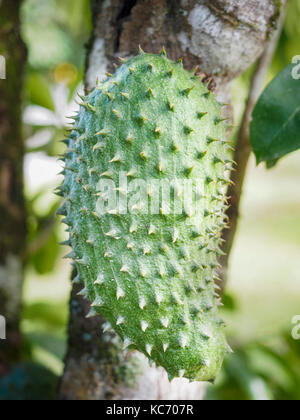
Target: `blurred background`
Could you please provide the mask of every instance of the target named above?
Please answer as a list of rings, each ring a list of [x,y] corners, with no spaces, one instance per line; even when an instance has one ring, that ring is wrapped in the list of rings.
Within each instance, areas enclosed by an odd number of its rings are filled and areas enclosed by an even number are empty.
[[[88,40],[91,28],[90,6],[88,0],[47,0],[25,0],[22,12],[22,33],[29,52],[24,93],[23,128],[26,141],[26,155],[24,164],[26,199],[29,229],[29,257],[27,261],[21,326],[25,339],[23,351],[25,361],[37,363],[42,366],[53,385],[62,372],[67,337],[68,303],[70,291],[70,264],[61,258],[67,251],[57,244],[65,239],[63,231],[54,214],[60,204],[53,192],[60,182],[61,164],[56,157],[65,150],[63,144],[58,141],[64,137],[64,129],[68,122],[64,117],[71,114],[77,106],[74,100],[77,92],[83,90],[83,79],[85,59],[85,44]],[[300,312],[300,152],[287,156],[273,170],[266,170],[263,166],[257,167],[252,158],[245,186],[241,212],[242,216],[230,266],[230,281],[226,292],[223,316],[228,324],[228,334],[236,352],[227,358],[223,371],[215,387],[208,386],[206,399],[296,399],[300,399],[300,342],[292,338],[292,318]],[[300,0],[290,0],[284,30],[269,75],[269,81],[300,52]],[[250,69],[233,83],[232,90],[236,133],[244,107],[253,70]],[[0,399],[7,391],[13,381],[9,380],[0,384]],[[17,369],[14,375],[18,378]]]

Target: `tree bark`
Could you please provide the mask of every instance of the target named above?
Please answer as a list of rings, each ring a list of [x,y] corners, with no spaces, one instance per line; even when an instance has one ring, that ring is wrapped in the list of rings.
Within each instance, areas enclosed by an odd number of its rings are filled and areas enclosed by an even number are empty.
[[[0,80],[0,233],[0,314],[6,318],[6,335],[7,339],[0,342],[0,378],[6,373],[10,365],[18,360],[20,356],[21,340],[19,329],[23,273],[23,259],[26,237],[26,220],[23,190],[23,160],[24,152],[21,131],[21,111],[23,76],[24,66],[26,58],[26,51],[20,35],[20,12],[21,0],[3,0],[0,4],[0,55],[6,59],[6,80]]]
[[[215,82],[210,85],[215,86],[219,98],[229,100],[228,94],[230,81],[240,74],[261,55],[279,14],[278,3],[271,0],[146,0],[93,0],[94,28],[87,59],[86,84],[87,89],[93,89],[97,78],[102,79],[106,71],[111,71],[119,56],[127,58],[136,54],[139,43],[146,52],[157,52],[165,45],[169,57],[175,60],[183,56],[185,68],[191,69],[199,65],[199,71],[209,80],[212,76]],[[195,383],[190,384],[184,379],[177,379],[169,383],[166,374],[163,370],[149,367],[144,357],[138,354],[123,354],[119,346],[119,340],[113,335],[101,332],[101,325],[105,322],[99,318],[91,319],[83,319],[89,310],[89,305],[76,295],[78,287],[75,283],[70,303],[71,311],[69,334],[69,347],[66,359],[66,365],[60,388],[60,398],[69,400],[88,399],[201,399],[205,390],[203,384]]]

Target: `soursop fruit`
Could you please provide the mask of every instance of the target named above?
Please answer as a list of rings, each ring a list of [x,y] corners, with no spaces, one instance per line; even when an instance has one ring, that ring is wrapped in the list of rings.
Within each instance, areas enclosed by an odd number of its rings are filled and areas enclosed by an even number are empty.
[[[73,249],[67,257],[73,259],[85,288],[80,292],[91,301],[91,311],[88,316],[101,314],[122,339],[125,348],[138,350],[167,371],[170,377],[185,377],[192,381],[213,381],[220,369],[225,355],[229,350],[224,333],[224,324],[218,315],[218,308],[221,304],[216,285],[217,258],[221,253],[221,232],[225,225],[227,173],[230,168],[229,145],[226,141],[226,125],[222,117],[221,106],[200,79],[184,69],[181,61],[176,63],[169,60],[163,50],[160,55],[148,54],[141,51],[139,56],[124,62],[114,75],[109,74],[88,96],[83,97],[68,138],[65,156],[64,181],[58,192],[65,199],[59,214],[64,215],[70,238],[67,242]]]

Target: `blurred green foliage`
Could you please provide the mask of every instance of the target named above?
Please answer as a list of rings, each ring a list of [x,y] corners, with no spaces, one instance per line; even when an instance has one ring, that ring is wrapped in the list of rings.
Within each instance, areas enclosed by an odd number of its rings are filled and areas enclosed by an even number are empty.
[[[78,69],[82,69],[83,64],[85,60],[83,47],[89,36],[90,30],[90,0],[78,0],[74,2],[73,0],[49,0],[45,1],[35,0],[26,0],[23,9],[23,36],[25,41],[29,48],[29,66],[39,72],[43,71],[47,73],[52,67],[64,62],[69,62],[75,65]]]
[[[64,102],[66,107],[83,77],[85,60],[85,45],[91,31],[90,0],[79,0],[75,2],[71,0],[60,1],[56,0],[41,1],[37,0],[28,0],[24,2],[22,13],[22,33],[28,48],[28,59],[24,93],[24,104],[25,112],[29,117],[29,123],[25,117],[24,131],[26,136],[29,140],[26,144],[28,153],[41,153],[47,156],[55,158],[63,151],[64,147],[58,140],[63,139],[65,124],[61,112],[69,112],[66,108],[59,109],[60,102]],[[35,269],[37,273],[41,275],[52,272],[60,254],[58,244],[59,240],[58,227],[55,215],[58,205],[58,200],[53,198],[45,212],[41,213],[38,204],[41,197],[49,191],[49,185],[45,185],[36,192],[32,192],[27,189],[28,233],[29,246],[27,264]],[[55,89],[57,85],[63,85],[60,96],[55,95]],[[48,129],[50,134],[45,142],[42,138],[43,134]]]
[[[56,391],[58,380],[57,376],[43,366],[35,363],[26,362],[15,367],[10,375],[2,380],[0,384],[0,401],[41,401],[54,400],[56,395]]]
[[[23,35],[28,47],[29,55],[24,93],[24,131],[28,155],[33,163],[36,158],[49,159],[56,165],[56,155],[63,152],[63,146],[58,140],[63,139],[66,122],[62,117],[70,111],[70,106],[83,78],[85,58],[85,46],[91,29],[90,0],[25,0],[22,15]],[[38,363],[32,380],[40,376],[39,369],[47,369],[46,388],[55,383],[57,375],[61,373],[66,343],[66,329],[68,316],[69,272],[65,262],[60,261],[63,250],[57,245],[64,237],[55,217],[58,201],[50,192],[59,182],[59,177],[49,178],[49,183],[39,185],[39,174],[35,174],[37,186],[33,187],[27,179],[26,188],[29,231],[29,245],[24,293],[24,305],[22,328],[25,336],[24,357],[30,364],[18,367],[0,389],[0,394],[10,391],[14,397],[19,395],[23,383],[28,384],[32,362]],[[247,330],[241,319],[241,312],[246,303],[240,289],[231,286],[224,299],[227,318],[238,326],[230,329],[232,345],[236,351],[226,361],[222,374],[215,387],[209,387],[207,399],[300,399],[300,343],[291,339],[289,331],[281,333],[278,327],[273,337],[263,340],[248,333],[248,340],[241,339],[239,329]],[[285,26],[269,76],[270,80],[289,63],[293,56],[300,54],[300,0],[289,0]],[[268,236],[267,228],[287,239],[285,244],[299,243],[294,233],[299,231],[299,211],[289,225],[278,222],[278,216],[287,221],[290,215],[285,213],[287,205],[282,215],[267,215],[267,222],[262,218],[258,230]],[[233,84],[233,100],[236,132],[242,114],[253,71],[253,66]],[[260,316],[259,321],[264,324],[264,316],[257,312],[256,294],[246,296],[250,317]],[[26,397],[35,396],[41,382],[37,381],[34,388],[26,387]],[[242,229],[243,241],[248,244],[252,237],[248,230]],[[262,288],[268,286],[262,273],[260,284]],[[241,289],[245,286],[244,279],[240,279]],[[257,189],[251,197],[256,200]],[[45,392],[45,398],[50,398],[49,392]],[[276,296],[281,299],[279,288]],[[259,189],[259,181],[254,188]],[[40,390],[46,389],[43,383]],[[253,321],[248,319],[248,326]]]
[[[292,339],[290,331],[281,335],[275,345],[259,342],[254,342],[244,346],[234,343],[235,353],[227,358],[224,365],[223,371],[215,386],[208,389],[207,398],[215,400],[300,400],[300,342]]]

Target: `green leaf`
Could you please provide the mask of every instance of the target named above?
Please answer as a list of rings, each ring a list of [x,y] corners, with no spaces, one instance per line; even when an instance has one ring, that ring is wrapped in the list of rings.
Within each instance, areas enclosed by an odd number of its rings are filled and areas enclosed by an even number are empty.
[[[268,162],[266,167],[270,168],[274,166],[280,158],[300,148],[300,81],[292,77],[293,69],[295,65],[290,65],[281,71],[277,76],[267,87],[261,96],[253,112],[253,119],[250,128],[250,134],[252,147],[255,154],[258,164],[264,161]]]
[[[224,293],[223,295],[223,299],[222,299],[224,307],[223,309],[226,310],[231,311],[235,311],[238,309],[238,305],[235,297],[232,295],[228,293]]]
[[[28,96],[28,100],[30,103],[38,105],[54,111],[55,109],[52,97],[51,98],[50,88],[49,84],[46,78],[40,74],[36,73],[31,73],[26,81],[26,87]]]
[[[31,257],[31,261],[35,269],[38,274],[43,275],[52,272],[55,266],[59,252],[58,238],[55,231],[50,234],[49,238],[43,246]]]
[[[273,160],[268,160],[266,163],[266,165],[267,169],[271,169],[276,166],[277,162],[278,164],[279,159],[271,159]]]
[[[42,323],[44,328],[48,334],[50,330],[56,332],[64,329],[68,319],[68,308],[65,302],[56,302],[55,304],[48,302],[40,301],[29,304],[24,304],[22,315],[22,320],[32,324],[34,323],[36,324],[34,330],[35,332]]]

